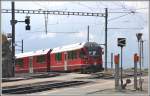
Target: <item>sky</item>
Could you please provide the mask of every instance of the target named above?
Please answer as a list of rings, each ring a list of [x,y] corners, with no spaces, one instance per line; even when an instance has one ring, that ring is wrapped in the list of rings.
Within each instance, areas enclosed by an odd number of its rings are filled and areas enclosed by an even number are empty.
[[[108,8],[108,62],[110,62],[111,53],[117,54],[120,53],[120,47],[117,46],[117,38],[122,37],[126,38],[127,42],[126,46],[123,49],[123,63],[124,61],[123,67],[133,67],[133,54],[138,52],[136,33],[143,33],[144,47],[144,67],[148,67],[149,50],[149,34],[148,29],[149,21],[148,23],[149,11],[149,5],[148,1],[83,1],[47,1],[43,1],[38,2],[34,1],[16,1],[15,4],[16,9],[28,9],[39,10],[60,11],[87,12],[100,13],[104,13],[104,8]],[[104,17],[94,17],[76,16],[48,15],[48,34],[45,33],[45,22],[44,15],[26,14],[16,14],[16,20],[20,20],[20,21],[24,20],[26,16],[30,16],[31,20],[31,30],[26,32],[25,27],[25,23],[16,23],[16,41],[17,45],[21,46],[20,40],[24,40],[24,52],[33,51],[61,46],[74,43],[85,42],[87,39],[87,26],[90,25],[90,41],[100,43],[98,44],[103,44],[105,39],[105,22]],[[11,14],[7,13],[2,13],[2,30],[0,30],[4,33],[11,33],[11,26],[10,24]],[[2,1],[1,9],[11,9],[11,1]],[[134,11],[138,13],[110,13],[113,12],[126,12],[126,11],[130,12]],[[17,49],[22,49],[16,45],[16,54],[22,52]],[[78,32],[76,33],[69,33],[61,34],[56,32]],[[110,29],[112,28],[130,28],[128,29]],[[54,32],[56,33],[49,33]]]

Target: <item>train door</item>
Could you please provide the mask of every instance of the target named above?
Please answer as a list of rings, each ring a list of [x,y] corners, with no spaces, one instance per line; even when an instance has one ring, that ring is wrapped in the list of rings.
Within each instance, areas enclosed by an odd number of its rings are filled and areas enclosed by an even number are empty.
[[[68,66],[67,62],[68,64],[67,60],[68,62],[68,57],[67,52],[64,52],[64,57],[65,55],[64,62],[64,70],[67,71],[67,64]]]
[[[29,57],[29,73],[33,73],[33,57]]]

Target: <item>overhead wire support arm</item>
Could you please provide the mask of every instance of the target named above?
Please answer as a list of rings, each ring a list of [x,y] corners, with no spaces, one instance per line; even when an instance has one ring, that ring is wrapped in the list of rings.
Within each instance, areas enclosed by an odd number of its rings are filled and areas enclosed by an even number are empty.
[[[16,8],[15,13],[26,14],[46,14],[59,15],[70,15],[83,16],[92,16],[101,17],[105,17],[105,14],[103,13],[97,13],[83,12],[76,12],[62,11],[50,11],[36,10],[23,10],[17,9]],[[9,9],[2,9],[2,13],[11,13],[11,10]]]

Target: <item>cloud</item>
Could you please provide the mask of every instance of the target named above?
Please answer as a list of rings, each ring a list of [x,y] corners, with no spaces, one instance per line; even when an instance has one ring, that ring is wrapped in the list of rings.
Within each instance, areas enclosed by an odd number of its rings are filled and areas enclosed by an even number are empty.
[[[33,35],[32,35],[27,39],[41,39],[52,38],[56,37],[56,33],[49,33],[45,34],[47,33],[43,33],[41,34],[40,32],[39,34]]]
[[[29,2],[23,1],[16,1],[16,4],[18,8],[21,8],[22,7],[22,3],[24,3],[24,5],[28,5],[29,6],[24,6],[24,8],[28,8],[37,9],[47,9],[55,7],[55,8],[61,6],[63,6],[67,3],[69,2],[63,1],[56,1],[58,2],[50,1],[52,2],[46,1],[42,1],[44,2],[38,1],[40,2],[34,1],[27,1]]]
[[[87,32],[82,30],[80,31],[78,31],[80,32],[76,34],[76,37],[83,38],[83,37],[87,37]]]
[[[128,2],[125,2],[126,7],[135,8],[135,9],[138,9],[137,11],[142,13],[148,14],[148,8],[149,8],[149,1],[128,1]],[[140,8],[147,8],[146,10],[145,9],[140,9]],[[139,10],[140,9],[140,10]]]
[[[97,36],[93,34],[89,34],[91,35],[89,37],[91,42],[96,42],[96,38]]]
[[[43,34],[39,37],[41,37],[41,39],[50,38],[56,37],[56,33],[46,33],[48,34]]]
[[[87,31],[86,33],[87,29],[86,31],[81,30],[80,32],[74,35],[72,36],[74,36],[81,39],[87,40]],[[96,35],[95,35],[91,33],[89,35],[89,41],[93,42],[96,41]]]
[[[149,30],[148,25],[150,24],[147,24],[142,31],[141,29],[141,31],[143,34],[144,39],[147,39],[148,41],[149,37],[149,33],[148,28]]]

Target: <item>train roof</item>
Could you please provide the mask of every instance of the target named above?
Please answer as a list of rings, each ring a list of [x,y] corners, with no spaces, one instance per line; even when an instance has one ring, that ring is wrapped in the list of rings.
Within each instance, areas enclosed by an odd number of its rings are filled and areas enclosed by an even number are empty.
[[[96,42],[84,42],[82,43],[78,43],[64,46],[60,47],[54,48],[51,53],[56,53],[68,51],[79,49],[83,48],[84,46],[88,46],[92,44],[99,46]]]
[[[77,43],[64,46],[60,47],[53,48],[51,52],[52,53],[56,53],[68,51],[80,49],[84,47],[85,46],[90,46],[94,44],[94,45],[99,46],[96,42],[84,42],[82,43]],[[49,47],[49,49],[34,51],[28,52],[16,54],[16,56],[15,54],[16,58],[20,58],[34,56],[43,55],[48,53],[51,49]]]
[[[21,53],[14,55],[17,57],[15,58],[20,58],[34,56],[43,55],[48,53],[51,49],[47,49],[43,50],[33,51],[29,52]]]

